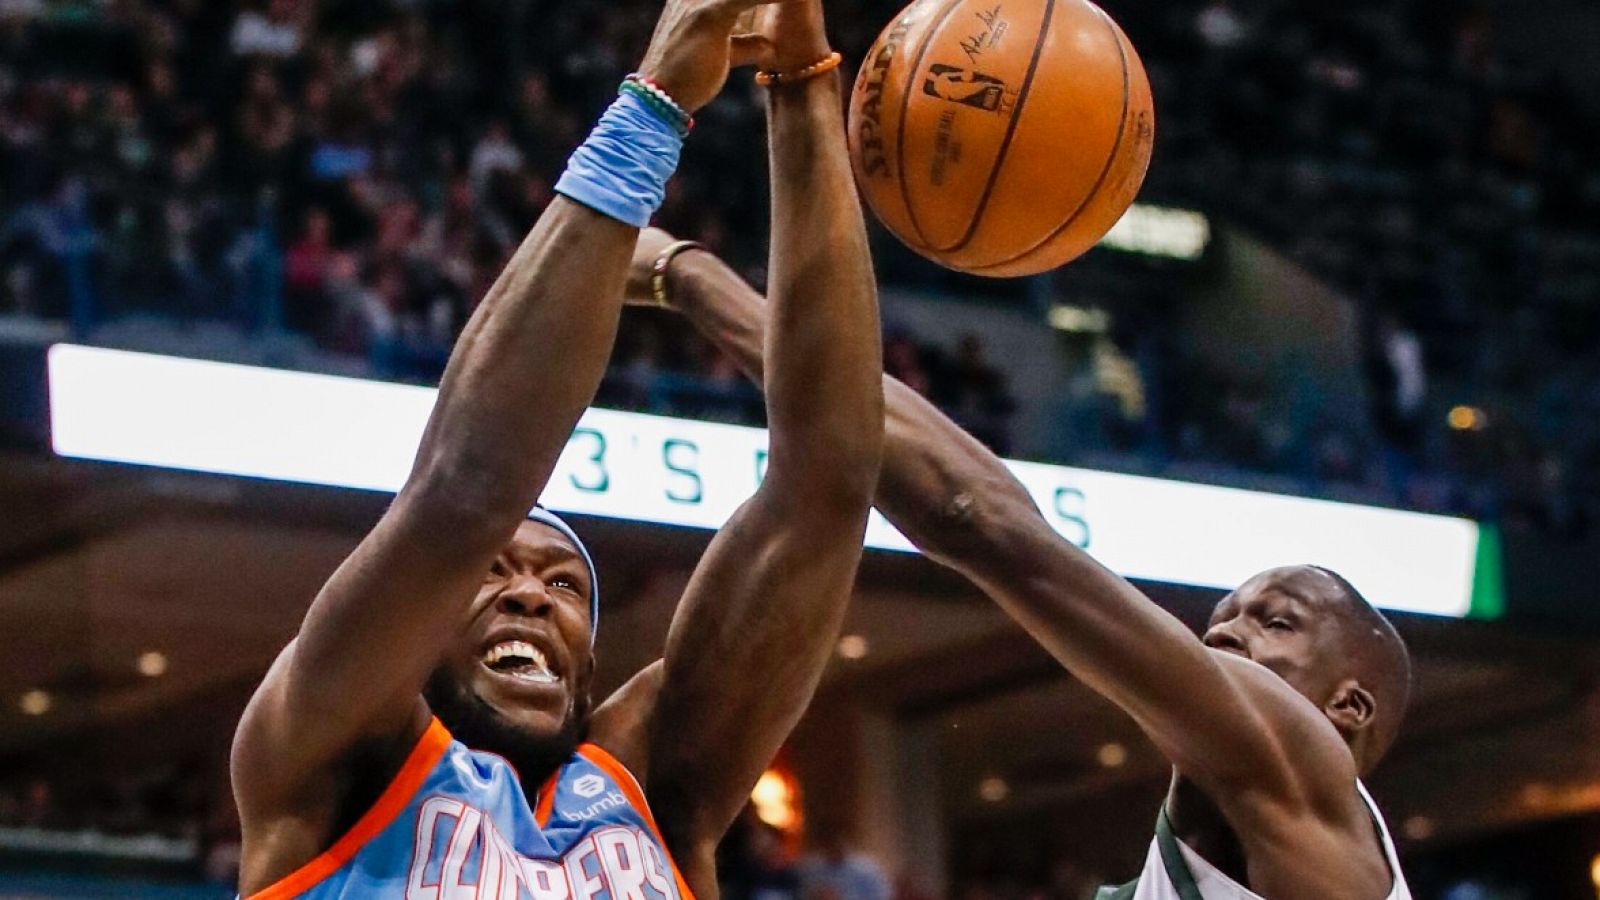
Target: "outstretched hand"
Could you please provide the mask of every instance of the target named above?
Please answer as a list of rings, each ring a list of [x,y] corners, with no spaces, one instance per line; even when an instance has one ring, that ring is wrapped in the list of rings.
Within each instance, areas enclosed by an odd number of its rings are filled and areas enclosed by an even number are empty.
[[[743,16],[760,5],[775,0],[667,0],[639,71],[657,84],[691,114],[714,99],[725,83],[730,67],[733,32]]]

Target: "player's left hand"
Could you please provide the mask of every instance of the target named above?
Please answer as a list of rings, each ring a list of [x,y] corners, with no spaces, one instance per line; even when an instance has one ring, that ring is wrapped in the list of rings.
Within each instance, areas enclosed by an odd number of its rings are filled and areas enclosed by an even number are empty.
[[[667,0],[638,72],[662,89],[685,110],[692,114],[716,97],[725,83],[731,63],[735,62],[733,32],[755,6],[777,0]]]
[[[733,39],[732,60],[734,66],[751,65],[766,71],[791,72],[811,65],[827,57],[832,51],[827,37],[821,0],[782,0],[776,3],[758,7],[741,19]]]

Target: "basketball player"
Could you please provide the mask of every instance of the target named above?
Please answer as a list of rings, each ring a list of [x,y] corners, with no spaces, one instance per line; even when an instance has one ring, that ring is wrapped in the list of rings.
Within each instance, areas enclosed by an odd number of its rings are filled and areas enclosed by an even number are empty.
[[[1306,565],[1257,574],[1219,603],[1202,638],[1053,530],[1003,462],[905,385],[885,377],[886,447],[876,504],[924,553],[969,577],[1083,682],[1127,711],[1175,767],[1173,784],[1159,816],[1158,833],[1139,881],[1108,896],[1153,900],[1268,898],[1272,900],[1406,900],[1409,896],[1387,829],[1358,778],[1377,763],[1396,737],[1409,693],[1409,654],[1395,630],[1347,581],[1331,572]],[[666,274],[667,304],[680,310],[759,381],[763,370],[762,336],[768,314],[760,297],[715,257],[699,251],[681,254]],[[645,232],[635,258],[630,296],[643,301],[642,275],[669,238],[655,230]]]
[[[767,9],[763,31],[738,42],[738,55],[778,75],[769,97],[774,222],[769,397],[772,443],[764,485],[712,541],[672,622],[664,656],[591,713],[592,643],[600,603],[594,566],[572,529],[542,510],[525,520],[600,380],[614,337],[631,252],[671,173],[692,112],[717,94],[731,65],[730,33],[753,0],[668,0],[641,70],[573,156],[553,201],[476,313],[454,350],[410,478],[380,522],[328,582],[251,702],[236,733],[232,771],[243,830],[243,896],[672,900],[716,897],[713,850],[809,700],[834,645],[853,582],[881,453],[883,416],[875,286],[846,154],[840,90],[815,0],[792,0]]]

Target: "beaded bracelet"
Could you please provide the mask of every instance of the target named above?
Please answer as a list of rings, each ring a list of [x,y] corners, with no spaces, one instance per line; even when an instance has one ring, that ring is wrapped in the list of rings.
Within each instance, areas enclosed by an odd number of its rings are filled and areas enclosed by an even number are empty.
[[[681,135],[686,137],[694,125],[694,118],[664,90],[657,82],[636,72],[628,75],[620,86],[620,90],[632,93],[644,100],[678,130]]]
[[[637,81],[625,81],[620,87],[620,92],[637,97],[658,117],[673,128],[682,137],[686,138],[694,122],[682,113],[681,109],[667,100],[659,93],[650,89],[647,85]]]
[[[833,51],[827,57],[803,68],[789,72],[762,70],[756,72],[755,77],[756,83],[767,87],[798,83],[832,71],[842,64],[842,54]]]

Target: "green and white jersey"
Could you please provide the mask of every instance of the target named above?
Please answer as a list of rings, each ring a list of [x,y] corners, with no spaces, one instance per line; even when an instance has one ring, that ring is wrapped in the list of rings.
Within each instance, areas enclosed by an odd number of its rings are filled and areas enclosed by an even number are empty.
[[[1138,880],[1122,887],[1102,889],[1098,900],[1265,900],[1260,896],[1235,882],[1176,838],[1163,808],[1144,868]],[[1385,855],[1396,880],[1386,900],[1413,900],[1404,878],[1389,830],[1365,786],[1358,782],[1357,787],[1380,831]]]

